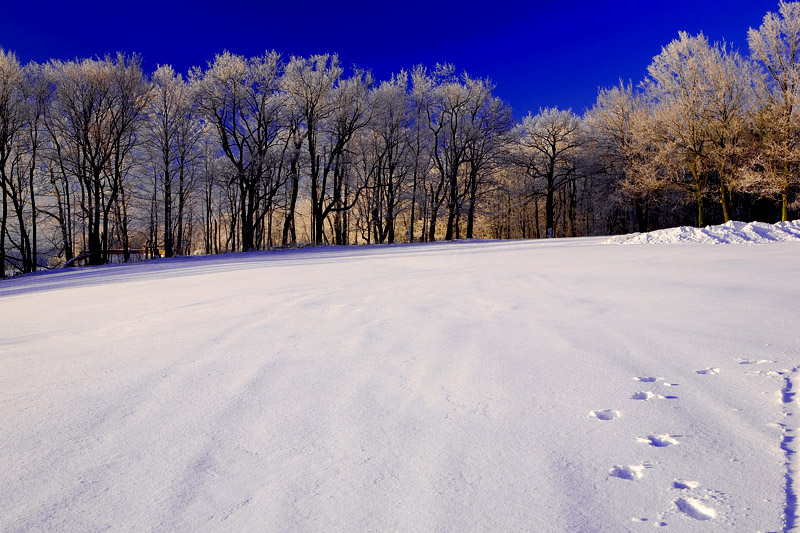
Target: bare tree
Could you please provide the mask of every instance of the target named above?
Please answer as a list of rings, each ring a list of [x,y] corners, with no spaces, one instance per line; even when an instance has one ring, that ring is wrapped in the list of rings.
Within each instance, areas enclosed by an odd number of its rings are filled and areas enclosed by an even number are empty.
[[[7,256],[6,251],[6,237],[8,233],[8,206],[9,196],[13,200],[17,189],[14,185],[14,176],[18,173],[19,157],[17,147],[24,133],[25,120],[24,97],[21,89],[23,82],[22,67],[14,54],[0,49],[0,183],[2,198],[2,218],[0,218],[0,278],[5,277]]]
[[[170,257],[175,253],[184,253],[184,221],[189,182],[192,175],[192,163],[197,157],[197,146],[199,142],[200,130],[193,113],[193,94],[191,86],[183,80],[180,74],[176,74],[170,65],[159,67],[153,75],[154,93],[150,108],[150,119],[148,129],[148,143],[157,156],[163,199],[163,239],[165,256]],[[176,210],[174,205],[176,200],[178,205]],[[177,184],[177,192],[173,189]]]
[[[132,150],[137,141],[137,128],[143,117],[143,112],[148,103],[149,91],[137,56],[127,57],[120,54],[114,59],[107,57],[102,60],[85,60],[70,62],[53,61],[45,68],[55,84],[57,97],[49,111],[52,115],[48,120],[52,136],[60,141],[60,149],[56,152],[60,160],[58,165],[77,178],[81,186],[81,207],[88,239],[86,246],[90,264],[96,265],[107,261],[110,215],[119,194],[124,194],[123,179],[131,163]]]
[[[511,109],[500,99],[492,96],[493,85],[486,80],[476,79],[465,76],[465,82],[473,95],[467,118],[467,126],[470,132],[467,148],[466,175],[464,195],[467,205],[467,217],[466,238],[473,238],[478,197],[484,185],[488,184],[488,179],[502,162],[502,158],[509,140],[506,134],[511,130]]]
[[[195,68],[191,76],[197,92],[196,102],[201,115],[215,126],[222,150],[235,170],[235,182],[240,194],[241,249],[245,251],[255,249],[255,231],[272,206],[272,202],[282,184],[269,170],[272,152],[280,141],[280,134],[284,127],[280,119],[285,100],[279,89],[279,82],[283,64],[279,54],[272,52],[249,59],[225,52],[217,57],[205,72]]]
[[[372,78],[366,73],[357,70],[351,78],[341,79],[343,71],[335,55],[317,55],[307,59],[294,57],[287,66],[283,84],[301,121],[300,127],[305,133],[311,206],[311,240],[316,244],[323,244],[325,221],[331,213],[343,216],[337,222],[339,228],[334,237],[339,244],[346,240],[347,212],[356,202],[365,184],[352,184],[350,144],[357,132],[367,126],[371,117],[366,95]]]
[[[516,159],[531,180],[529,196],[536,198],[545,196],[545,216],[546,238],[554,237],[555,203],[555,192],[577,179],[575,161],[581,141],[580,135],[581,119],[570,110],[560,110],[556,108],[545,108],[536,115],[527,114],[518,128],[518,146]]]
[[[395,242],[395,225],[401,206],[406,199],[405,190],[407,180],[413,173],[413,164],[410,156],[412,151],[409,124],[411,110],[407,92],[408,74],[402,71],[387,82],[383,82],[372,91],[370,103],[374,111],[374,118],[369,129],[362,137],[359,150],[363,165],[363,181],[371,183],[368,199],[369,226],[372,230],[372,236],[377,243],[387,242],[391,244]]]

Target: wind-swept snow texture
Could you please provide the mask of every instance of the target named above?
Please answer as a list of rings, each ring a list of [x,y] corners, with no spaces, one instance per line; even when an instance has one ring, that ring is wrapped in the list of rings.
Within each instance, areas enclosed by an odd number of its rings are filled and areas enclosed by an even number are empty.
[[[654,231],[646,233],[636,233],[611,237],[606,242],[610,244],[662,244],[685,243],[718,244],[757,244],[792,241],[800,243],[800,220],[772,224],[753,222],[749,223],[734,221],[730,221],[722,225],[710,226],[699,228],[685,226]]]
[[[29,276],[0,283],[0,528],[4,531],[247,531],[648,531],[659,525],[674,531],[780,531],[797,525],[796,372],[800,365],[800,243],[759,246],[607,246],[602,237],[570,240],[450,243],[419,246],[326,249],[164,261]]]

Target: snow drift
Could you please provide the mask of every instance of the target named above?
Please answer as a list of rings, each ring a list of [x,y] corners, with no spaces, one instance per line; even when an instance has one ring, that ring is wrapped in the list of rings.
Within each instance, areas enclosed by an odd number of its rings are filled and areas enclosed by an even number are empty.
[[[774,224],[755,222],[748,223],[735,221],[730,221],[724,224],[699,228],[685,226],[654,231],[646,233],[636,233],[611,237],[605,242],[609,244],[663,244],[686,243],[713,244],[757,244],[793,241],[800,241],[800,220],[781,222]]]

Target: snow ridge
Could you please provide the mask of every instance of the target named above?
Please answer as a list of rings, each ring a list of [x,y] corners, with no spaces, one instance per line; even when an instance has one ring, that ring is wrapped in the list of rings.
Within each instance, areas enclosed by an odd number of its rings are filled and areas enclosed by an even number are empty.
[[[635,233],[612,237],[605,241],[606,244],[680,244],[684,243],[703,244],[760,244],[780,242],[800,242],[800,220],[771,224],[760,222],[750,222],[730,221],[724,224],[699,228],[684,226],[673,228],[658,230],[646,233]]]

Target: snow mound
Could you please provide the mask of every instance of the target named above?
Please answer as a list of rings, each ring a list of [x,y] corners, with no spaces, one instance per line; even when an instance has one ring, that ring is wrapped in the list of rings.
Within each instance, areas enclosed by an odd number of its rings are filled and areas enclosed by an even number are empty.
[[[800,220],[771,224],[756,222],[747,223],[738,221],[730,221],[725,224],[698,228],[684,226],[654,231],[646,233],[635,233],[612,237],[605,241],[606,244],[678,244],[686,243],[701,244],[759,244],[779,242],[800,241]]]

